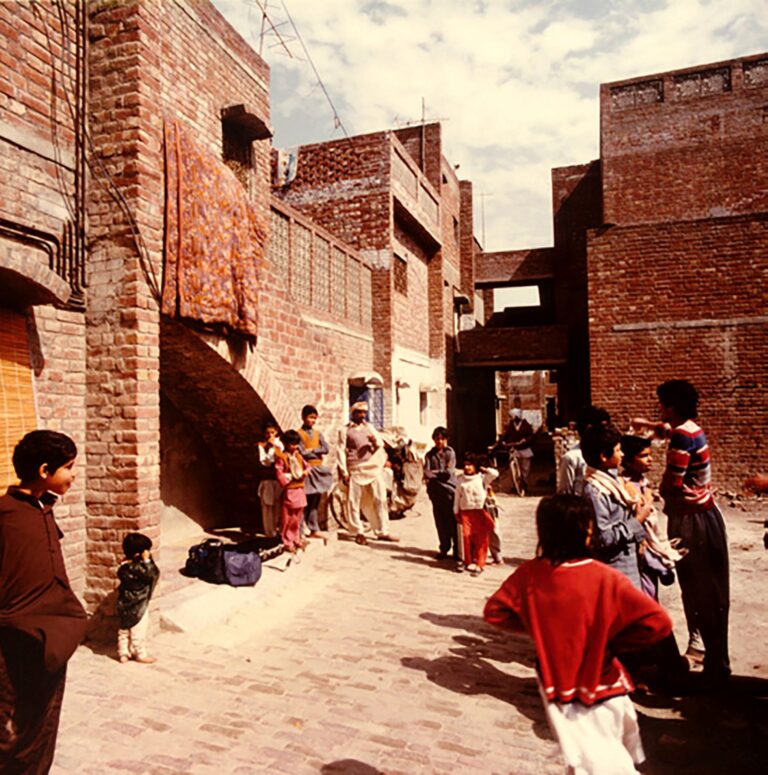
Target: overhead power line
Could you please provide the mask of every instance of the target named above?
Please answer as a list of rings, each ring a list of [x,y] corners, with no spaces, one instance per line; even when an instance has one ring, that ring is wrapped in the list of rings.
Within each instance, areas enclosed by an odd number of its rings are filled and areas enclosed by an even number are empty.
[[[346,138],[350,137],[346,130],[330,95],[318,71],[303,39],[284,1],[285,0],[281,0],[281,4],[307,59],[332,111],[335,129],[340,128]]]

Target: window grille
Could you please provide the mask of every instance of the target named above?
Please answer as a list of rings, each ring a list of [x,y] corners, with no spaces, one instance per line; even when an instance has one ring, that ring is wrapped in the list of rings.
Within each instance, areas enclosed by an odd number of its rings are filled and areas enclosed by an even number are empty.
[[[361,269],[361,301],[362,305],[361,310],[362,317],[361,322],[366,327],[370,327],[372,323],[372,273],[370,268],[363,266]]]
[[[331,313],[340,318],[346,317],[346,254],[339,249],[334,247],[331,254],[331,278],[330,291]]]
[[[289,219],[272,209],[271,216],[272,228],[269,243],[269,258],[278,273],[282,275],[287,279],[289,273],[290,259],[289,253],[290,247],[289,239],[290,225]]]
[[[328,311],[329,307],[330,287],[330,245],[328,241],[320,237],[316,236],[315,241],[315,252],[313,270],[312,303],[315,308],[324,311]]]
[[[294,222],[293,227],[294,249],[290,277],[291,292],[295,300],[301,304],[308,306],[311,304],[311,260],[312,232],[301,224]]]
[[[347,315],[349,320],[358,323],[361,321],[361,298],[360,265],[358,261],[351,256],[347,256]]]

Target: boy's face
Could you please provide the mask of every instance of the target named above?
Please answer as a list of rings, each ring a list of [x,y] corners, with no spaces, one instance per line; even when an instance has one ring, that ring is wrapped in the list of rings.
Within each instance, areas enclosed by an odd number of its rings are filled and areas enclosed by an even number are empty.
[[[299,445],[295,443],[286,443],[285,447],[285,451],[289,454],[291,454],[297,451]]]
[[[434,440],[435,446],[439,449],[444,449],[448,443],[448,439],[444,436],[438,435]]]
[[[663,422],[670,422],[674,419],[674,415],[672,407],[666,407],[663,403],[659,402],[659,411],[660,417]]]
[[[71,488],[76,476],[74,469],[75,463],[75,459],[73,459],[61,466],[52,473],[48,472],[47,466],[43,466],[42,473],[47,474],[45,478],[45,485],[47,490],[57,495],[63,495]]]
[[[603,464],[604,470],[618,468],[620,465],[623,458],[623,454],[619,442],[615,446],[611,455],[607,457],[601,453],[600,458]]]
[[[303,421],[306,427],[311,428],[314,426],[318,418],[318,415],[314,413],[306,414]]]
[[[625,469],[641,474],[644,474],[651,470],[652,456],[652,451],[650,447],[647,447],[632,458],[625,458],[624,465]]]
[[[277,429],[272,427],[268,427],[265,432],[266,442],[274,442],[278,434]]]
[[[466,461],[463,466],[463,470],[466,475],[473,475],[477,473],[476,465],[472,462]]]
[[[354,410],[352,413],[352,419],[353,423],[357,424],[361,424],[365,420],[366,412],[362,410]]]

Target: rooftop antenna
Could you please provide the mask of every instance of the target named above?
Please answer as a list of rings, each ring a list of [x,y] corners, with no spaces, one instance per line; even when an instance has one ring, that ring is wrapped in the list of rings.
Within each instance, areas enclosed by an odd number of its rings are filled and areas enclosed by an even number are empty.
[[[486,247],[485,219],[485,198],[493,196],[493,193],[479,192],[477,196],[480,200],[481,208],[481,229],[483,249],[487,248]]]
[[[269,0],[253,0],[254,4],[258,7],[261,15],[261,26],[259,36],[259,56],[262,57],[265,37],[272,36],[276,38],[276,42],[271,44],[269,48],[281,47],[289,58],[294,58],[288,46],[288,42],[297,39],[294,37],[287,37],[282,35],[279,29],[289,23],[285,21],[274,22],[270,16],[269,11],[270,4]]]
[[[421,115],[420,119],[407,121],[399,121],[396,115],[393,121],[398,128],[418,125],[421,129],[420,136],[420,161],[419,166],[423,172],[425,168],[425,154],[426,138],[425,131],[426,123],[441,122],[448,121],[448,118],[431,118],[427,119],[426,114],[426,107],[425,98],[421,97]]]

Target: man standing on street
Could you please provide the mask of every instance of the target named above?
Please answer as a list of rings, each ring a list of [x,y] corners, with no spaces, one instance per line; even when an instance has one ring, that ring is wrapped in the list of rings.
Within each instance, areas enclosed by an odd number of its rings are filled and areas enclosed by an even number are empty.
[[[339,447],[338,465],[341,477],[349,489],[348,500],[349,523],[348,530],[358,544],[367,544],[360,517],[361,506],[370,506],[365,510],[377,540],[394,541],[400,540],[389,534],[389,519],[386,490],[383,474],[387,458],[382,439],[372,424],[367,421],[368,403],[360,400],[351,406],[351,421],[341,435]]]
[[[528,480],[533,454],[531,444],[534,434],[533,428],[527,420],[523,418],[520,408],[513,408],[510,412],[510,421],[499,441],[510,449],[510,460],[513,455],[517,457],[520,468],[521,488],[520,494],[524,495],[528,488]]]

